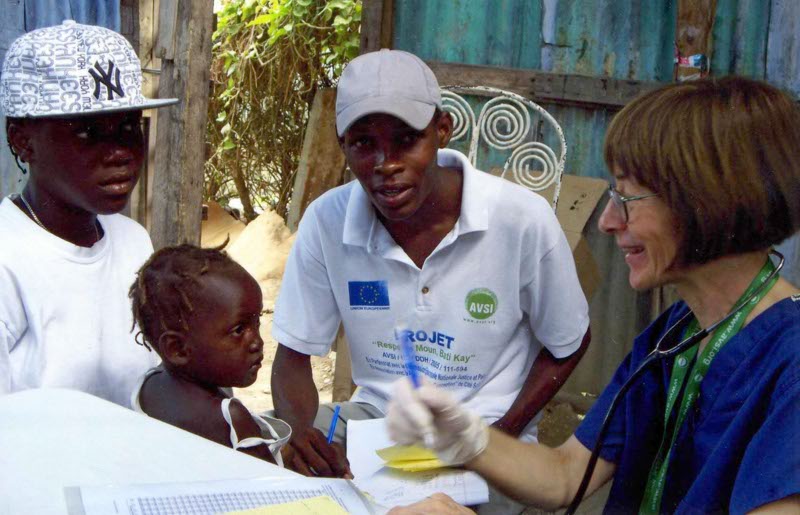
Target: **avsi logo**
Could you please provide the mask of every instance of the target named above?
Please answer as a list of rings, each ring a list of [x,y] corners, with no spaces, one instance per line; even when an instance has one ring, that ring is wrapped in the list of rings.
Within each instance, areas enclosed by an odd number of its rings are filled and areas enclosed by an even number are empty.
[[[471,316],[478,320],[484,320],[491,317],[495,313],[497,309],[498,300],[494,292],[486,288],[478,288],[470,291],[467,295],[465,301],[465,305],[466,309]]]
[[[95,89],[93,94],[96,99],[100,100],[100,88],[101,84],[107,87],[108,100],[113,100],[113,93],[115,93],[120,97],[124,97],[125,95],[120,83],[120,71],[111,60],[108,65],[108,72],[104,71],[97,61],[94,65],[97,71],[90,69],[88,71],[95,81]],[[112,73],[114,76],[114,83],[112,83]]]

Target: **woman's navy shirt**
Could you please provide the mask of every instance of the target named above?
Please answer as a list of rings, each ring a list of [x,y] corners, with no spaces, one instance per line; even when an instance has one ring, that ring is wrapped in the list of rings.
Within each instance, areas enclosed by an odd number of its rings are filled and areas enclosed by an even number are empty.
[[[724,346],[714,359],[702,383],[699,397],[680,429],[672,452],[662,500],[662,513],[745,513],[762,505],[800,492],[800,319],[800,295],[775,304],[748,324]],[[613,486],[605,509],[605,513],[633,513],[638,511],[650,469],[662,437],[666,394],[674,357],[653,365],[628,392],[617,409],[601,450],[602,458],[616,464]],[[661,336],[689,310],[686,304],[680,301],[665,312],[635,340],[633,350],[625,359],[576,432],[576,436],[587,449],[592,449],[611,399],[628,376],[655,346]],[[669,348],[678,342],[664,342]]]

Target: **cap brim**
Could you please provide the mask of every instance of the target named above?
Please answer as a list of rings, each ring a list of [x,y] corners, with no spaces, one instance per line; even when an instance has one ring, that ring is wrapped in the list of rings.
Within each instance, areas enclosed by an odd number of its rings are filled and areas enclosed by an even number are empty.
[[[416,130],[423,130],[430,122],[435,111],[436,105],[395,96],[376,96],[363,99],[347,107],[337,114],[336,118],[337,134],[341,138],[352,124],[365,116],[380,113],[395,116]]]
[[[96,109],[89,111],[66,113],[28,113],[22,116],[17,116],[5,114],[6,116],[14,118],[70,118],[90,116],[101,114],[115,113],[119,112],[136,111],[158,108],[176,104],[180,101],[176,98],[169,98],[165,99],[145,99],[143,103],[136,105],[118,106]]]

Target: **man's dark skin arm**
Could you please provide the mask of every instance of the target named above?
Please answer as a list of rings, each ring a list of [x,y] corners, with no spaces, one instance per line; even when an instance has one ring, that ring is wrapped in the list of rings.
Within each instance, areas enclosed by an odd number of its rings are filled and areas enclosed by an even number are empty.
[[[319,395],[313,380],[309,355],[300,353],[283,345],[279,345],[272,365],[271,386],[276,415],[288,423],[292,428],[292,435],[283,454],[287,467],[307,476],[344,477],[353,478],[342,446],[338,444],[328,444],[325,435],[312,426],[319,406]]]
[[[491,425],[517,438],[532,419],[553,397],[566,381],[587,350],[591,339],[590,329],[588,329],[578,350],[568,357],[561,359],[556,359],[547,349],[543,347],[536,358],[518,395],[505,415]]]

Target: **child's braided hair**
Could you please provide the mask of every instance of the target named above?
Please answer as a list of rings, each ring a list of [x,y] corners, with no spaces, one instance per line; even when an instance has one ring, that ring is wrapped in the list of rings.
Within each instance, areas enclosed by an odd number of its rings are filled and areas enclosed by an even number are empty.
[[[188,320],[195,308],[193,301],[201,285],[199,281],[200,277],[212,271],[222,270],[240,266],[221,250],[227,242],[217,248],[202,248],[187,244],[163,248],[153,254],[140,269],[128,295],[132,303],[134,326],[138,323],[140,330],[136,337],[136,342],[150,350],[154,347],[158,352],[158,342],[161,335],[167,330],[189,331]]]

